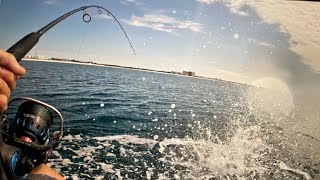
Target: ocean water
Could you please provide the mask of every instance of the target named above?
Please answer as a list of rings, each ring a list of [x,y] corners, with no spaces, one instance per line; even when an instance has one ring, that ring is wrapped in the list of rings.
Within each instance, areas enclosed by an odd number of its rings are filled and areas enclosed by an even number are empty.
[[[46,62],[23,61],[22,65],[27,69],[27,74],[19,80],[12,97],[29,96],[46,102],[56,107],[63,115],[65,119],[65,135],[58,148],[54,151],[48,165],[62,174],[68,179],[320,179],[320,142],[316,134],[306,134],[299,131],[300,124],[291,123],[295,118],[299,118],[299,122],[303,122],[303,115],[299,113],[299,109],[293,108],[291,102],[281,99],[282,96],[268,90],[261,88],[218,80],[210,80],[126,69]]]

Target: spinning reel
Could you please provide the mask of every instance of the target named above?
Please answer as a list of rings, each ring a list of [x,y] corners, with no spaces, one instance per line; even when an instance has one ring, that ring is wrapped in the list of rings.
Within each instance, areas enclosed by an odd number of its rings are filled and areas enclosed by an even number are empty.
[[[8,117],[7,113],[6,111],[2,117],[2,121],[1,130],[2,140],[5,144],[1,145],[2,164],[8,165],[6,172],[8,172],[15,178],[22,177],[30,172],[32,168],[42,163],[46,162],[52,151],[58,144],[62,138],[63,134],[63,124],[64,120],[60,112],[52,106],[48,104],[32,98],[26,97],[19,97],[11,100],[8,105],[9,107],[15,102],[20,102],[17,112],[15,117]],[[53,125],[57,118],[60,120],[60,130],[53,133],[50,132],[51,125]]]

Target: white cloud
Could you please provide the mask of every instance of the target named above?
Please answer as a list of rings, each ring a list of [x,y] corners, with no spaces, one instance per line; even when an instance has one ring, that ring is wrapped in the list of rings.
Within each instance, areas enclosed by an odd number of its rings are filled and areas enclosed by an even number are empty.
[[[125,5],[129,5],[133,4],[138,6],[144,4],[142,3],[137,0],[123,0],[119,2]]]
[[[249,38],[247,39],[248,43],[252,44],[257,45],[268,47],[274,47],[274,45],[270,43],[258,40],[259,39]]]
[[[47,0],[43,1],[44,4],[51,5],[57,4],[58,0]]]
[[[235,14],[243,16],[247,16],[249,14],[241,9],[241,8],[244,4],[242,0],[195,0],[203,4],[208,5],[213,4],[218,2],[223,3],[229,8],[230,12],[234,13]]]
[[[100,14],[97,16],[95,16],[99,19],[104,20],[109,20],[114,18],[110,15],[104,14]]]
[[[182,20],[182,21],[175,18],[164,15],[148,14],[147,14],[142,17],[140,17],[133,15],[131,16],[130,20],[121,20],[124,22],[129,25],[135,26],[144,27],[160,31],[169,32],[175,32],[180,29],[185,29],[190,30],[196,32],[202,32],[203,26],[202,24],[193,21],[187,20]]]
[[[258,2],[254,2],[251,6],[255,8],[261,17],[266,21],[270,23],[279,23],[282,31],[290,34],[290,49],[302,57],[303,57],[304,63],[311,65],[315,70],[320,70],[320,63],[319,59],[320,55],[320,15],[319,11],[320,7],[320,3],[307,2],[287,1],[283,1],[271,0],[268,4],[264,1]]]
[[[198,2],[203,3],[208,5],[214,3],[218,1],[216,0],[197,0]]]
[[[294,52],[299,55],[303,58],[303,62],[309,65],[316,70],[320,71],[320,63],[319,59],[320,55],[320,15],[319,11],[320,7],[320,3],[313,2],[291,1],[267,0],[269,1],[243,0],[196,0],[199,2],[205,4],[210,4],[218,2],[224,3],[228,7],[232,13],[245,15],[247,13],[240,10],[242,6],[247,5],[255,9],[262,19],[268,23],[275,24],[280,24],[281,31],[290,34],[290,49]]]
[[[274,46],[270,43],[265,42],[261,41],[257,44],[261,45],[259,46],[272,47]]]

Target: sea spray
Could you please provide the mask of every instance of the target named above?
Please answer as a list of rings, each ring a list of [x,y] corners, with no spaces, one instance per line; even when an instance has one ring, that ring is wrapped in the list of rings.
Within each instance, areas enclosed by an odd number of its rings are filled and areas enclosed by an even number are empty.
[[[259,127],[254,126],[246,129],[239,129],[232,138],[224,142],[219,140],[218,136],[212,136],[205,139],[199,139],[195,140],[190,138],[180,139],[167,139],[160,141],[142,138],[135,136],[125,135],[89,138],[89,137],[80,138],[77,136],[66,136],[65,140],[72,140],[72,143],[65,141],[64,147],[61,153],[62,157],[57,156],[50,162],[53,168],[59,169],[68,176],[73,176],[78,173],[84,178],[88,175],[94,177],[94,175],[108,177],[116,177],[116,173],[133,178],[147,178],[145,177],[156,178],[164,177],[171,178],[189,178],[193,179],[215,177],[226,177],[230,176],[243,177],[256,176],[267,170],[262,161],[266,158],[264,153],[269,151],[269,148],[259,136]],[[114,156],[106,156],[111,153]]]
[[[211,136],[211,131],[207,129],[205,134],[208,137],[200,139],[192,139],[190,138],[182,139],[178,150],[172,151],[169,147],[165,140],[159,144],[165,144],[169,149],[163,153],[164,157],[162,160],[165,162],[169,162],[172,167],[181,166],[185,168],[185,170],[176,173],[184,179],[204,179],[216,177],[231,177],[256,178],[267,170],[268,167],[265,167],[264,162],[268,157],[267,157],[272,148],[260,137],[260,126],[253,126],[246,128],[241,128],[237,129],[233,136],[226,141],[221,141],[218,136]]]

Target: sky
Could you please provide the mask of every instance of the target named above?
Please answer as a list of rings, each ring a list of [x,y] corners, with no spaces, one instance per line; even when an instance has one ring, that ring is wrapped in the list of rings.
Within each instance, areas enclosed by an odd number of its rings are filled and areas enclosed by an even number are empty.
[[[128,35],[136,52],[135,56],[126,38],[116,22],[105,12],[99,14],[97,9],[92,8],[87,11],[93,19],[88,24],[82,21],[83,11],[68,18],[47,32],[30,54],[87,61],[168,71],[181,71],[185,70],[194,71],[197,75],[256,85],[294,89],[296,93],[303,93],[305,88],[316,88],[315,93],[318,89],[320,65],[320,3],[314,2],[308,2],[273,0],[262,1],[248,0],[112,0],[105,1],[99,0],[27,0],[0,0],[0,48],[7,49],[21,38],[32,31],[36,31],[54,19],[69,11],[84,5],[99,5],[111,11],[120,22]]]

